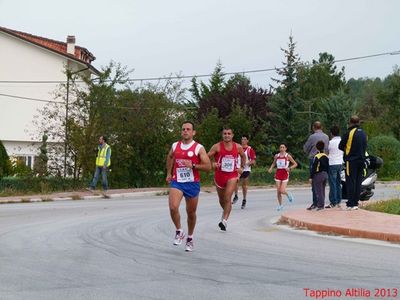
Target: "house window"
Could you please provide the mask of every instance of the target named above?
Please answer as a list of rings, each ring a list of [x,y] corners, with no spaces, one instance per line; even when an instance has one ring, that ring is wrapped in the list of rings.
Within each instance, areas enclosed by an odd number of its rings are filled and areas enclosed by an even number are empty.
[[[24,164],[25,165],[31,169],[33,169],[35,160],[33,156],[25,155],[27,156],[17,156],[16,158],[16,162],[20,164]]]
[[[33,165],[32,160],[33,162],[32,156],[27,156],[26,164],[28,167],[32,169]]]

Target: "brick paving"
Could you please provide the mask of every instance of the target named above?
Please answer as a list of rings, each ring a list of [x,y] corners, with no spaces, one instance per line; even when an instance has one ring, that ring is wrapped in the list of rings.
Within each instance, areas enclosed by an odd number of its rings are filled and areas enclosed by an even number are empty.
[[[305,209],[284,212],[281,217],[280,221],[294,227],[302,228],[319,232],[330,233],[354,237],[366,238],[400,243],[400,216],[389,214],[369,211],[361,209],[354,211],[349,211],[337,208],[329,209],[325,209],[321,211],[309,211]]]

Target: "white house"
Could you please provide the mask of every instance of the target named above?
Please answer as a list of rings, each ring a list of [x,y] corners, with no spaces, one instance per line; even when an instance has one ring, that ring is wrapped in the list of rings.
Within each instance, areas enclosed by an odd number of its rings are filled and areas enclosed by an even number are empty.
[[[66,42],[62,42],[6,28],[0,26],[0,139],[3,143],[9,155],[23,159],[28,166],[32,167],[40,145],[39,139],[32,136],[37,130],[33,125],[34,116],[38,116],[38,111],[49,101],[55,101],[54,94],[62,83],[66,82],[65,66],[73,72],[80,72],[89,77],[100,72],[91,64],[95,59],[94,55],[85,48],[75,45],[75,36],[68,36]]]

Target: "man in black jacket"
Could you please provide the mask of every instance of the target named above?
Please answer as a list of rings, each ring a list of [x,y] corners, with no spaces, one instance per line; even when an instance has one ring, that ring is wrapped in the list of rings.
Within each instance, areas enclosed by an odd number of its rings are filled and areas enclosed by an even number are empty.
[[[367,138],[365,132],[360,127],[360,120],[358,116],[351,116],[348,131],[342,138],[338,148],[344,152],[344,159],[346,166],[345,165],[347,196],[347,208],[353,210],[358,209],[358,203],[360,196],[362,177],[365,161],[365,156],[367,144]]]

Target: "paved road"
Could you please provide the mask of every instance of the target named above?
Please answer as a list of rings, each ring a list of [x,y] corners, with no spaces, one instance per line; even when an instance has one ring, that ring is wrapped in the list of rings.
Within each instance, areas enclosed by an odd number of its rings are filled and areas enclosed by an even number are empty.
[[[273,224],[279,215],[275,210],[276,205],[274,191],[251,191],[247,209],[241,210],[239,206],[235,206],[228,224],[228,233],[220,232],[217,226],[220,215],[215,193],[201,195],[195,239],[195,252],[185,253],[183,247],[172,246],[174,229],[169,217],[166,196],[144,196],[125,199],[94,200],[0,205],[0,299],[208,299],[314,299],[312,292],[327,290],[341,292],[343,296],[329,299],[344,299],[347,288],[364,288],[363,293],[370,291],[373,299],[375,288],[400,289],[400,247],[382,242],[358,242],[350,238],[336,238],[294,230]],[[299,208],[308,205],[310,194],[308,189],[293,190],[297,200],[292,207]],[[394,187],[379,186],[378,197],[384,197],[397,192]],[[311,289],[306,295],[305,288]],[[396,290],[390,290],[393,296]]]

